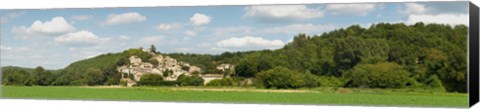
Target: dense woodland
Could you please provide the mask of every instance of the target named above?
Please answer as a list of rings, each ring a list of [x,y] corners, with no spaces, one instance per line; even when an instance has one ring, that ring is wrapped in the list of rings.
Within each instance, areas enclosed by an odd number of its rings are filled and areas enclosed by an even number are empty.
[[[413,25],[406,25],[402,23],[393,24],[385,23],[379,23],[365,29],[356,24],[347,28],[339,29],[319,35],[313,35],[299,34],[295,36],[293,41],[279,49],[241,52],[226,52],[218,55],[202,54],[168,53],[159,53],[153,45],[150,50],[163,55],[167,55],[178,60],[187,62],[202,68],[202,73],[225,73],[233,78],[215,80],[207,84],[207,86],[242,86],[241,81],[253,78],[254,86],[266,88],[295,88],[332,87],[384,88],[420,88],[453,92],[466,92],[467,86],[467,33],[468,27],[464,25],[450,26],[451,25],[417,23]],[[128,64],[128,56],[135,55],[141,57],[143,61],[154,62],[150,59],[151,55],[139,49],[131,49],[118,53],[110,53],[72,63],[64,69],[53,71],[38,67],[34,69],[29,69],[14,67],[3,67],[3,85],[120,85],[120,74],[115,70],[117,66]],[[223,63],[229,63],[236,66],[235,71],[231,72],[222,72],[215,69],[215,66]],[[190,81],[198,81],[194,79],[183,79]],[[183,82],[188,85],[200,85],[198,84],[189,84]]]

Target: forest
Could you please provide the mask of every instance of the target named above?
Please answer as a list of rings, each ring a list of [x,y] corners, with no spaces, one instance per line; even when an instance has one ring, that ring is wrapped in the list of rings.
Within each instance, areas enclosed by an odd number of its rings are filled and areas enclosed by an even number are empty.
[[[149,49],[153,52],[164,55],[201,67],[203,74],[214,73],[223,73],[232,77],[210,82],[206,86],[233,86],[240,87],[245,85],[240,82],[245,79],[253,79],[254,83],[250,86],[264,88],[287,89],[322,87],[386,88],[418,88],[467,93],[467,39],[468,27],[464,25],[453,26],[441,24],[425,24],[420,22],[413,25],[383,23],[374,24],[368,28],[362,28],[358,24],[317,35],[298,34],[294,37],[293,41],[276,50],[266,50],[235,52],[225,52],[217,55],[209,54],[175,53],[162,53],[153,46]],[[105,54],[95,57],[75,62],[60,70],[46,70],[40,66],[33,69],[14,67],[2,67],[2,85],[38,85],[42,86],[49,85],[55,86],[76,85],[120,85],[120,75],[115,68],[126,63],[129,56],[135,55],[141,57],[145,61],[150,61],[151,56],[140,49],[129,49],[122,52]],[[234,72],[220,72],[214,68],[221,63],[228,63],[236,66]]]

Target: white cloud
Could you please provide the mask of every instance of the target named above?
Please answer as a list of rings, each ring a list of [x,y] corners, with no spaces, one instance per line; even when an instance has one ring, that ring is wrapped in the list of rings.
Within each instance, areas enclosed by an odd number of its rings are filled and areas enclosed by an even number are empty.
[[[363,16],[367,15],[367,13],[372,11],[375,9],[376,5],[374,4],[329,4],[326,6],[326,10],[329,12],[330,12],[335,15],[356,15]]]
[[[76,16],[72,16],[71,19],[79,21],[82,21],[91,19],[95,16],[91,15],[74,15]]]
[[[246,37],[238,37],[240,38],[234,37],[224,40],[220,41],[216,44],[220,47],[231,47],[235,48],[250,47],[263,47],[271,49],[276,48],[278,48],[286,44],[280,40],[270,40],[264,39],[260,37],[244,36]]]
[[[109,25],[113,25],[126,24],[135,22],[139,22],[143,21],[147,19],[148,18],[136,12],[129,12],[131,13],[116,14],[112,14],[108,15],[107,19],[104,22],[104,24]]]
[[[263,32],[268,33],[277,33],[296,34],[303,33],[312,34],[320,34],[324,32],[330,31],[335,29],[339,27],[336,26],[331,24],[323,24],[325,25],[317,24],[312,24],[308,23],[310,24],[295,24],[284,26],[269,28],[264,29]]]
[[[6,46],[0,45],[0,50],[4,51],[5,50],[11,50],[13,48]]]
[[[130,39],[130,37],[123,35],[119,36],[118,38],[122,40],[126,40]]]
[[[441,14],[437,15],[411,15],[409,16],[407,22],[406,20],[406,24],[415,24],[416,22],[433,23],[447,24],[452,25],[456,25],[463,24],[467,26],[468,26],[469,21],[469,17],[468,14]]]
[[[12,30],[12,32],[16,34],[18,37],[25,38],[33,36],[40,36],[57,35],[69,32],[72,32],[76,30],[76,28],[71,25],[62,17],[55,17],[50,21],[43,22],[38,20],[33,23],[30,27],[22,26],[18,27],[14,27]]]
[[[190,19],[190,23],[195,26],[199,26],[209,24],[213,18],[210,16],[203,14],[199,13],[195,13]]]
[[[184,32],[185,35],[190,36],[196,36],[198,34],[194,31],[188,30]]]
[[[421,14],[426,13],[428,9],[425,5],[421,4],[413,3],[406,3],[405,5],[405,9],[399,11],[402,13],[405,14]]]
[[[17,17],[19,17],[25,15],[25,13],[23,10],[22,12],[10,13],[6,14],[5,16],[1,16],[0,19],[0,24],[2,24],[8,22],[8,21]]]
[[[77,32],[65,34],[55,38],[54,41],[61,44],[73,46],[79,46],[97,44],[102,44],[111,39],[109,38],[101,38],[91,32],[83,30]]]
[[[245,26],[227,26],[229,27],[225,27],[215,28],[211,30],[214,34],[214,35],[218,36],[222,36],[234,34],[248,34],[253,32],[254,30],[254,28],[253,27]]]
[[[170,24],[160,24],[156,26],[155,27],[156,30],[163,31],[167,31],[181,29],[182,27],[182,25],[178,23],[172,23]]]
[[[319,9],[314,9],[306,7],[308,6],[302,5],[264,5],[260,6],[252,6],[245,8],[246,12],[243,17],[251,17],[263,22],[280,22],[298,20],[303,20],[308,19],[319,18],[324,16],[323,12]]]

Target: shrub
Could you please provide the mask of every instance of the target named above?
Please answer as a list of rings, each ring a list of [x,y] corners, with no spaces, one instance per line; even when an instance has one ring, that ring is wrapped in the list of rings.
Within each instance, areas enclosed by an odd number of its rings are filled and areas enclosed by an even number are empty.
[[[347,73],[343,76],[351,80],[350,85],[355,87],[376,88],[399,88],[404,86],[408,80],[408,73],[407,71],[403,69],[403,67],[395,63],[390,63],[386,62],[388,63],[366,64],[361,64],[356,66],[351,70],[347,71]]]
[[[444,87],[441,81],[438,77],[437,75],[431,75],[426,81],[426,85],[432,88],[444,89]]]
[[[183,74],[181,75],[177,78],[177,80],[180,84],[182,86],[198,86],[203,85],[204,79],[199,76],[195,75],[191,76],[187,76]]]
[[[318,81],[314,78],[316,78],[313,74],[307,73],[301,73],[295,72],[283,67],[275,67],[275,68],[265,71],[261,72],[256,75],[256,80],[257,84],[261,84],[263,87],[267,88],[271,88],[284,89],[291,88],[312,87],[317,87],[318,85]]]
[[[163,81],[163,77],[160,75],[151,73],[147,73],[147,74],[142,75],[140,79],[140,81],[147,82],[154,82]]]
[[[140,81],[136,83],[138,84],[136,85],[141,86],[177,86],[181,83],[177,81]]]
[[[336,77],[332,76],[320,76],[317,78],[320,86],[323,87],[342,87],[343,85],[343,84],[342,80]]]
[[[20,85],[31,86],[33,83],[33,79],[30,74],[26,71],[22,69],[13,69],[4,68],[6,69],[2,69],[2,75],[1,73],[2,79],[2,84],[5,85]]]
[[[229,78],[225,78],[223,79],[219,79],[213,80],[207,83],[206,86],[236,86],[236,83],[233,79]]]
[[[127,86],[127,81],[120,81],[120,85],[123,86]]]

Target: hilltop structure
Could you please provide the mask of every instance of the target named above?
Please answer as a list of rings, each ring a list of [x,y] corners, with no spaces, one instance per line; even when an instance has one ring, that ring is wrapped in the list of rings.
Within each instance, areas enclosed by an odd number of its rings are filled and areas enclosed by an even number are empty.
[[[189,63],[178,61],[175,59],[168,56],[164,56],[152,53],[153,55],[152,59],[159,63],[157,64],[153,64],[149,62],[142,62],[142,59],[137,56],[133,56],[129,57],[129,64],[117,67],[117,71],[121,72],[122,76],[122,81],[127,81],[127,86],[131,86],[135,85],[137,81],[140,81],[142,75],[150,73],[157,74],[163,76],[165,81],[176,81],[180,75],[192,76],[194,74],[199,74],[204,80],[204,84],[205,84],[212,80],[218,79],[222,79],[224,76],[224,74],[210,74],[202,75],[202,71],[200,67],[190,65]],[[233,65],[227,64],[223,64],[216,68],[222,70],[233,68]]]

